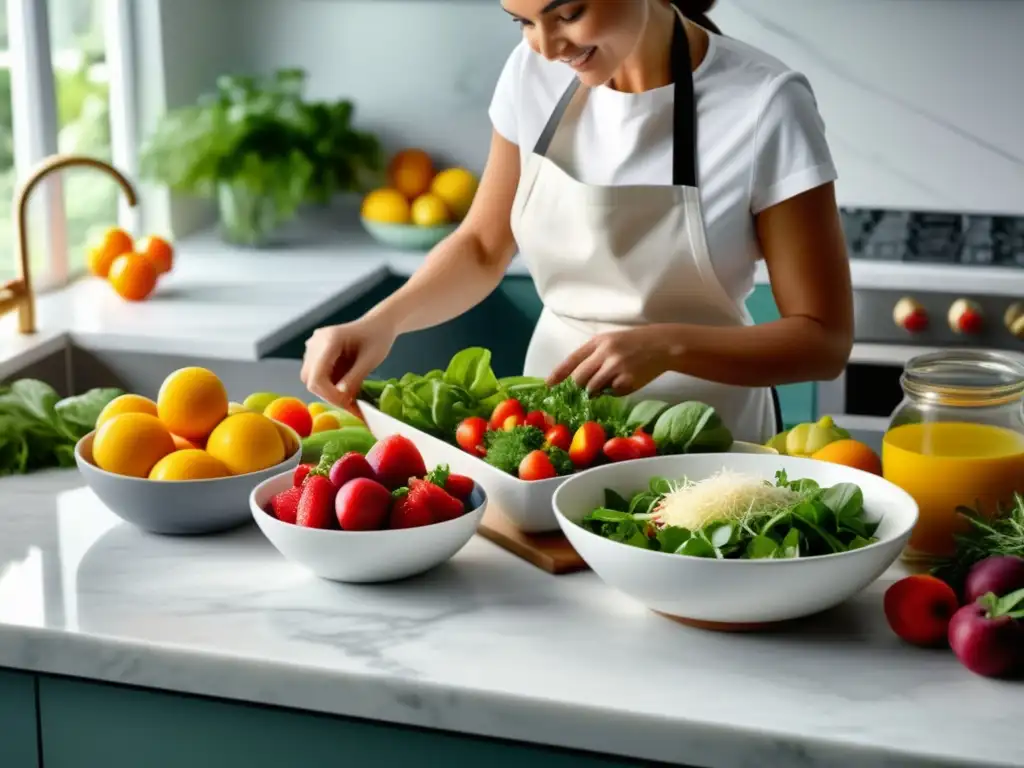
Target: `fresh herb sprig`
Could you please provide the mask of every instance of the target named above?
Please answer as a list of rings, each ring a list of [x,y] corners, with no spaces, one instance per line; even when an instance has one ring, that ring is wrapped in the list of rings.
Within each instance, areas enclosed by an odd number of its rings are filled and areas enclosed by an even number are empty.
[[[957,589],[962,586],[970,569],[974,564],[991,556],[1006,555],[1024,557],[1024,493],[1014,493],[1012,503],[997,504],[994,514],[986,515],[980,509],[980,503],[975,508],[960,505],[956,510],[959,517],[967,522],[968,527],[966,531],[955,536],[955,551],[953,555],[936,559],[931,572]]]

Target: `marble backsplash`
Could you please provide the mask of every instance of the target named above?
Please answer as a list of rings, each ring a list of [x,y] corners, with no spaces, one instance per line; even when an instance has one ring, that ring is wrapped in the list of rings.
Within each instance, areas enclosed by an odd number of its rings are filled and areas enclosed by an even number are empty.
[[[808,74],[817,93],[840,171],[839,202],[848,207],[1024,214],[1024,44],[1024,2],[999,0],[721,0],[712,15],[725,32],[768,51]],[[490,131],[486,111],[495,79],[520,33],[492,0],[245,0],[248,25],[243,52],[249,67],[303,66],[311,73],[311,93],[320,96],[348,95],[356,101],[359,120],[379,131],[390,147],[414,144],[431,147],[444,160],[480,168],[485,160]]]

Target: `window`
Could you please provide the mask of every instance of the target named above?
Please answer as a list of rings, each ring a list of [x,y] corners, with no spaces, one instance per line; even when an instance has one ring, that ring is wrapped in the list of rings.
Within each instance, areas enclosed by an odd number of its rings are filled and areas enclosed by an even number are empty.
[[[130,71],[126,54],[129,25],[125,18],[132,0],[6,0],[6,14],[0,14],[0,193],[5,201],[13,201],[18,185],[39,162],[54,152],[89,155],[120,166],[119,159],[134,156],[134,147],[126,145],[130,131],[125,110],[111,100],[131,91],[126,81]],[[56,180],[35,190],[30,207],[29,237],[33,280],[37,290],[62,284],[84,271],[86,244],[96,231],[119,224],[120,189],[109,176],[88,168],[69,168],[50,178]],[[0,283],[16,274],[14,205],[0,207]]]

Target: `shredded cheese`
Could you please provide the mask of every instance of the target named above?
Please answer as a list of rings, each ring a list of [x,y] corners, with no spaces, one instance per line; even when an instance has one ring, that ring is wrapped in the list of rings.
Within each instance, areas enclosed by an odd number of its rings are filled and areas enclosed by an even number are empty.
[[[699,530],[709,523],[720,521],[743,521],[751,516],[772,513],[794,504],[799,497],[798,493],[790,489],[769,484],[759,477],[724,469],[698,482],[686,482],[667,493],[655,508],[653,516],[661,526],[683,527],[691,531]]]

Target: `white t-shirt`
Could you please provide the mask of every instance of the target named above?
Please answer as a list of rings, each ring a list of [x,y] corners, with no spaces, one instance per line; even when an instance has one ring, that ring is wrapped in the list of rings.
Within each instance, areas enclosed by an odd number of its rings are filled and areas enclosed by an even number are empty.
[[[838,178],[810,84],[805,77],[769,55],[734,39],[709,33],[709,49],[694,74],[698,127],[698,178],[708,244],[716,274],[729,295],[741,305],[752,289],[756,262],[762,258],[752,216],[787,199]],[[591,89],[570,144],[572,157],[549,157],[577,180],[592,185],[671,185],[672,175],[674,89],[671,85],[639,93],[623,93],[604,86]],[[518,147],[524,160],[532,151],[555,106],[576,74],[565,64],[548,61],[531,50],[524,39],[511,53],[497,84],[489,112],[495,130]]]

